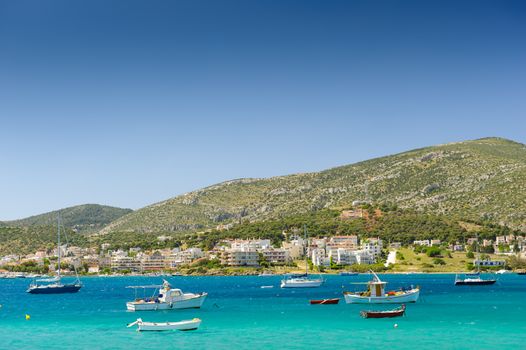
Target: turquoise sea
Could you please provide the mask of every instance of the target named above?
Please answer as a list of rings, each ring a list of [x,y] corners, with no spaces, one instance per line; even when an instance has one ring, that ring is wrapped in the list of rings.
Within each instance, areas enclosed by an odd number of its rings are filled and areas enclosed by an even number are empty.
[[[359,310],[390,308],[382,305],[347,305],[342,298],[339,305],[309,305],[309,299],[341,297],[342,290],[356,290],[364,287],[351,283],[370,280],[370,276],[328,276],[324,287],[312,289],[279,289],[280,276],[260,277],[166,277],[174,286],[190,292],[206,291],[210,294],[202,309],[149,312],[126,312],[125,302],[134,298],[134,292],[124,286],[161,283],[160,277],[124,277],[82,278],[84,286],[79,293],[66,295],[33,295],[25,293],[29,279],[0,279],[0,349],[128,349],[132,347],[136,349],[345,349],[353,348],[383,349],[526,349],[526,276],[502,275],[495,286],[462,287],[453,285],[454,275],[417,274],[413,275],[380,275],[389,283],[388,287],[394,289],[404,286],[419,285],[423,289],[418,303],[408,305],[406,317],[391,319],[362,319]],[[200,330],[189,332],[150,332],[140,333],[125,326],[139,317],[146,321],[175,321],[200,317],[203,321]],[[26,313],[32,317],[25,321]],[[275,288],[259,288],[271,285]]]

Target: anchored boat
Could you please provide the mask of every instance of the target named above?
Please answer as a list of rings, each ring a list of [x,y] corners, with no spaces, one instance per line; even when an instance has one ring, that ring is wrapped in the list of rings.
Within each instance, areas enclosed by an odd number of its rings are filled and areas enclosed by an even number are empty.
[[[335,298],[331,299],[327,299],[315,300],[310,300],[310,304],[312,305],[321,304],[338,304],[340,300],[340,298]]]
[[[194,330],[198,329],[202,321],[198,317],[191,320],[186,320],[178,322],[145,322],[140,318],[134,322],[127,325],[128,328],[136,325],[138,326],[137,331],[161,331],[176,330],[187,331]]]
[[[183,293],[180,289],[172,288],[168,281],[163,280],[163,284],[159,286],[155,285],[145,286],[130,286],[126,288],[135,289],[136,293],[140,289],[144,290],[149,289],[153,289],[155,294],[148,298],[137,298],[137,294],[135,300],[127,303],[127,309],[130,311],[151,311],[176,309],[199,308],[201,307],[208,293],[201,293],[197,294],[193,293]]]
[[[420,291],[419,287],[404,290],[390,291],[386,292],[385,289],[387,282],[381,281],[379,277],[372,270],[373,278],[370,282],[366,282],[368,289],[362,292],[344,292],[344,296],[346,303],[400,303],[412,303],[418,300]]]
[[[454,285],[459,286],[467,285],[471,286],[480,285],[491,285],[496,283],[496,279],[484,279],[480,277],[480,262],[475,265],[477,265],[477,269],[475,273],[469,273],[464,275],[464,278],[460,278],[458,274],[455,275],[455,280]],[[477,245],[477,262],[479,259],[479,253],[478,244]],[[476,239],[478,243],[478,234]]]
[[[476,277],[470,277],[460,278],[457,274],[455,277],[455,285],[491,285],[495,283],[496,283],[496,279],[482,279],[480,276]]]
[[[280,286],[282,288],[309,288],[320,287],[324,281],[322,277],[314,278],[309,277],[308,272],[308,255],[306,250],[305,252],[305,274],[295,275],[289,275],[282,280]],[[306,241],[307,233],[306,227],[304,224],[304,231],[305,239]]]
[[[40,279],[34,279],[27,290],[28,293],[33,294],[53,294],[76,293],[81,289],[82,285],[79,279],[75,266],[73,266],[75,271],[76,279],[73,283],[63,283],[61,279],[61,231],[60,214],[57,218],[57,239],[58,243],[57,248],[57,276],[52,278]],[[67,235],[66,237],[66,244],[67,242]]]
[[[392,310],[380,311],[365,310],[360,312],[361,316],[365,318],[390,318],[403,316],[405,314],[405,310],[406,308],[404,303],[400,307]]]

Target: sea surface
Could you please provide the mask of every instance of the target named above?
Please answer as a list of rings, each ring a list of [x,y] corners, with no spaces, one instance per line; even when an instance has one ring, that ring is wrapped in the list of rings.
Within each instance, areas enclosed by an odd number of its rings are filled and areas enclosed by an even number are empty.
[[[380,277],[389,282],[388,289],[418,285],[422,288],[421,297],[417,304],[408,304],[406,317],[390,319],[362,319],[359,310],[394,308],[386,305],[346,305],[342,296],[342,290],[359,290],[365,286],[354,283],[370,280],[370,275],[348,276],[327,276],[327,281],[321,288],[307,289],[279,289],[280,276],[260,277],[166,277],[174,286],[190,292],[207,291],[209,295],[202,309],[144,312],[127,312],[125,302],[134,299],[134,291],[124,287],[131,285],[161,284],[161,277],[88,277],[82,279],[84,286],[78,294],[50,295],[33,295],[25,292],[30,279],[0,279],[0,349],[258,349],[526,349],[526,276],[501,275],[495,286],[453,286],[454,274],[436,274],[386,275]],[[146,321],[176,321],[198,317],[204,320],[199,330],[187,332],[138,332],[125,326],[139,317]],[[339,305],[309,305],[309,299],[342,297]],[[30,315],[30,320],[25,319],[26,314]]]

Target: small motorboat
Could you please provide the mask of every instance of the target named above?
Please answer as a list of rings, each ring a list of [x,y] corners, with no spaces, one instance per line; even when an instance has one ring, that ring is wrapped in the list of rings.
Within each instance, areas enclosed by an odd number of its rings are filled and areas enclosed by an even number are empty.
[[[310,299],[310,303],[311,305],[326,304],[338,304],[340,300],[340,298],[333,298],[331,299],[311,300]]]
[[[133,289],[137,292],[138,289],[154,289],[154,294],[149,298],[137,298],[137,293],[134,300],[126,303],[128,311],[152,311],[177,309],[200,308],[204,302],[208,294],[203,292],[198,294],[194,293],[183,293],[180,289],[172,288],[168,281],[163,280],[163,284],[159,286],[155,285],[145,286],[132,286],[126,287]]]
[[[176,330],[187,331],[194,330],[198,329],[201,323],[201,319],[195,318],[191,320],[187,320],[176,322],[144,322],[140,317],[136,321],[127,325],[128,328],[136,325],[138,326],[137,331],[161,331]]]
[[[406,308],[404,303],[400,307],[392,310],[382,311],[375,311],[369,310],[361,311],[360,313],[362,317],[367,318],[387,318],[400,317],[404,315],[405,314],[405,310]]]

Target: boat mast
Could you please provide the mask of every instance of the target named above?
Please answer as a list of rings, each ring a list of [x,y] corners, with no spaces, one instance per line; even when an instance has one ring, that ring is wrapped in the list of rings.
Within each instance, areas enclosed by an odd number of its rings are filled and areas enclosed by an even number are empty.
[[[478,234],[477,232],[476,237],[477,253],[475,262],[477,265],[477,273],[481,274],[480,273],[480,252],[479,241]]]
[[[58,252],[57,251],[58,260],[57,258],[58,265],[57,274],[58,272],[58,277],[60,280],[60,267],[61,269],[60,263],[61,265],[60,258],[61,257],[60,250],[61,250],[60,245],[60,216],[58,213],[57,218],[57,228],[58,244],[57,248]]]
[[[304,236],[306,245],[305,246],[305,255],[306,271],[306,275],[308,275],[308,246],[307,233],[306,224],[304,224]]]

